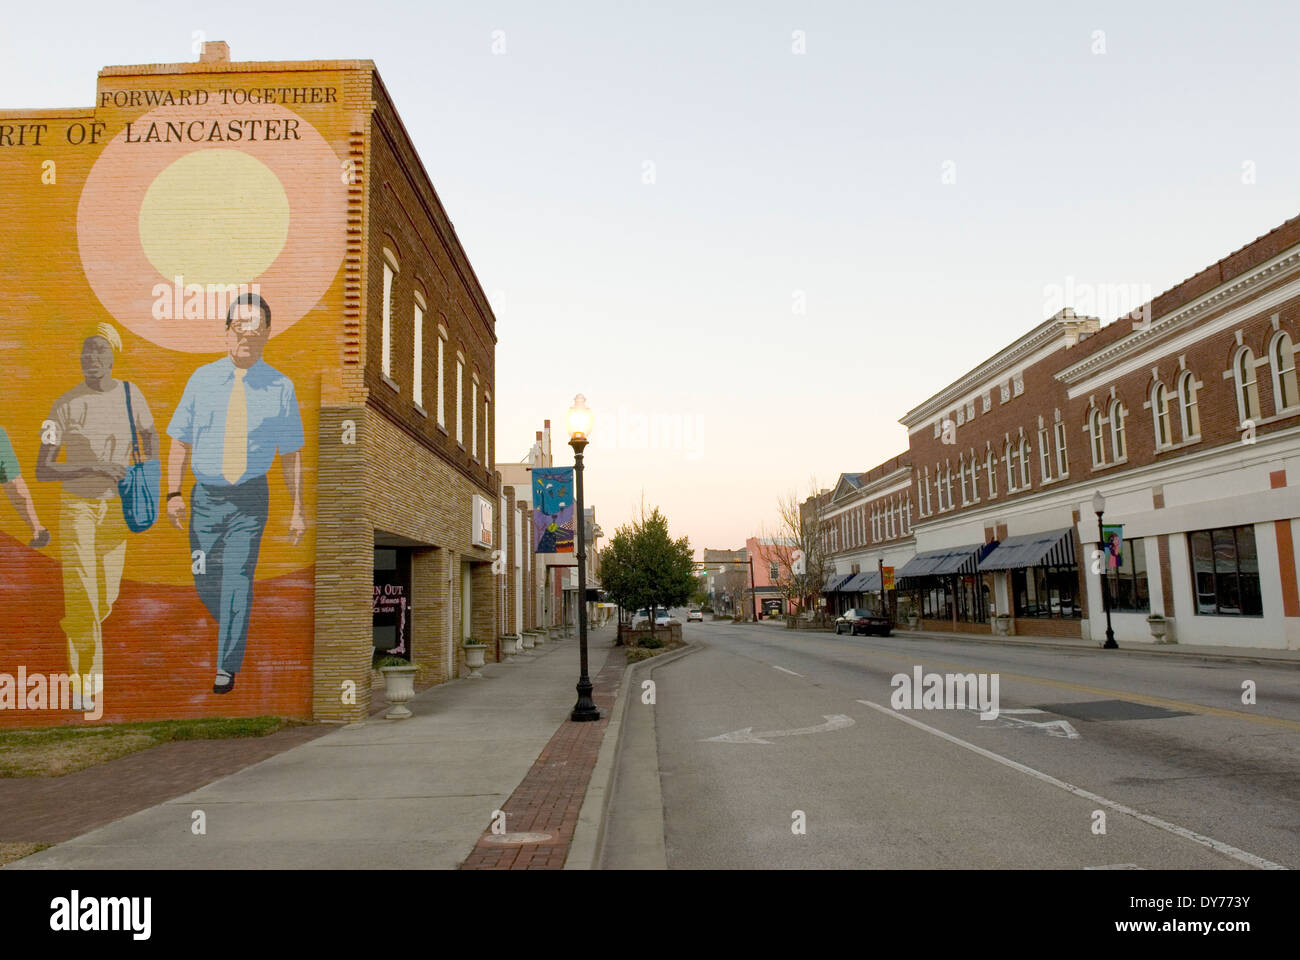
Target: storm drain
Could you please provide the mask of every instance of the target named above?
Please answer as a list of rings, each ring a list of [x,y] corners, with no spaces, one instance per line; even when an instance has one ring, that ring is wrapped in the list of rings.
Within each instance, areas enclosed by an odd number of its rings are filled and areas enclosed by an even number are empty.
[[[1161,719],[1192,715],[1186,711],[1176,711],[1161,707],[1142,703],[1120,700],[1100,700],[1039,705],[1038,708],[1046,712],[1076,719],[1091,721],[1138,720]]]

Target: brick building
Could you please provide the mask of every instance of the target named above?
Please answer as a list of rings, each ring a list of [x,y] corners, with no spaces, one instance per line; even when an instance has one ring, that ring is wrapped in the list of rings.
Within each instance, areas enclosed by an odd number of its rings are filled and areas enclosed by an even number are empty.
[[[882,563],[897,570],[914,555],[911,459],[907,451],[865,472],[841,474],[834,489],[822,498],[819,506],[823,551],[833,565],[823,588],[829,612],[836,615],[854,607],[878,608],[881,585],[880,567]],[[904,595],[900,613],[905,616],[908,611],[909,595]]]
[[[21,509],[0,512],[0,619],[11,632],[0,667],[0,724],[51,724],[80,718],[75,712],[4,710],[4,674],[97,673],[104,719],[272,714],[344,721],[367,716],[374,654],[389,650],[423,665],[435,680],[457,676],[467,636],[487,640],[493,658],[499,635],[531,624],[522,601],[524,509],[501,485],[494,460],[495,319],[463,248],[372,61],[232,62],[225,44],[207,44],[198,63],[105,67],[91,108],[0,112],[0,172],[8,184],[0,210],[12,228],[1,241],[12,296],[0,323],[15,352],[9,371],[14,398],[0,423],[15,448],[12,469],[27,481],[37,525],[51,531],[48,545]],[[127,533],[112,488],[73,490],[66,467],[89,456],[127,464],[130,440],[116,402],[133,383],[138,424],[162,465],[162,515],[147,531]],[[231,505],[251,533],[202,527],[211,502]],[[113,364],[110,376],[93,381],[86,357],[98,350]],[[259,341],[266,352],[241,374],[239,352]],[[281,399],[273,410],[263,394],[274,387]]]
[[[1300,600],[1295,573],[1300,459],[1300,402],[1293,347],[1300,323],[1300,224],[1297,217],[1207,268],[1120,320],[1106,325],[1063,309],[902,416],[909,438],[911,497],[917,509],[909,531],[914,555],[898,569],[900,600],[910,598],[928,627],[1098,638],[1105,631],[1100,571],[1104,562],[1115,632],[1120,642],[1153,641],[1149,616],[1163,617],[1168,636],[1178,642],[1284,648],[1300,647]],[[860,550],[863,560],[889,540],[862,526],[861,478],[837,488],[839,542]],[[1102,557],[1092,499],[1097,491],[1105,496],[1105,523],[1123,525],[1124,548],[1117,566]],[[863,561],[841,549],[835,559]]]

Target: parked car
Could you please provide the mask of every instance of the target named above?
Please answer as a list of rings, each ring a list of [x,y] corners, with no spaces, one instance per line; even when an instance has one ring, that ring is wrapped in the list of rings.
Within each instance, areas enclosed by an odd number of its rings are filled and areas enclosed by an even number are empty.
[[[687,618],[688,622],[696,621],[703,622],[703,615],[701,610],[697,609],[692,609],[688,611]]]
[[[680,621],[666,613],[661,613],[656,618],[655,623],[656,627],[674,625],[680,625]]]
[[[640,609],[633,615],[631,624],[633,628],[637,628],[649,625],[650,617],[648,609]]]
[[[878,634],[882,636],[890,636],[892,625],[887,617],[864,608],[854,608],[846,611],[834,621],[836,635],[847,631],[850,635],[863,634]]]

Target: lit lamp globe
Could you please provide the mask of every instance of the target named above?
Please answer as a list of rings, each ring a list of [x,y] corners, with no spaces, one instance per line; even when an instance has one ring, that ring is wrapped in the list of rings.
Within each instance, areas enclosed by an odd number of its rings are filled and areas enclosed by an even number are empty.
[[[1105,510],[1106,500],[1100,491],[1096,491],[1092,499],[1092,506],[1095,513],[1099,515],[1103,514]]]
[[[571,443],[577,441],[586,442],[592,429],[594,417],[591,410],[587,407],[585,397],[581,394],[577,394],[567,416],[567,424]]]

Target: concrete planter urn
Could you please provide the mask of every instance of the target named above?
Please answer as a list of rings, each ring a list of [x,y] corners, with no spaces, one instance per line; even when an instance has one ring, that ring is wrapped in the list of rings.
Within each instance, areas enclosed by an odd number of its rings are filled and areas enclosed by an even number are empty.
[[[1156,642],[1161,643],[1170,643],[1174,641],[1167,638],[1169,623],[1164,616],[1154,615],[1147,618],[1148,625],[1151,633]]]
[[[486,644],[477,643],[473,644],[467,643],[462,646],[465,652],[466,666],[469,671],[468,678],[482,678],[481,668],[485,665]]]
[[[992,621],[992,631],[994,635],[1003,636],[1009,636],[1011,633],[1011,620],[1009,615],[1004,614],[995,616]]]
[[[384,678],[386,696],[391,706],[385,715],[385,719],[399,720],[409,718],[414,714],[404,705],[415,696],[414,682],[418,666],[411,664],[402,666],[386,666],[379,668]]]
[[[502,662],[508,663],[513,661],[516,655],[520,654],[520,638],[515,635],[507,635],[500,638],[502,657]]]
[[[920,630],[920,618],[915,612],[907,615],[907,625],[910,630]]]
[[[544,631],[534,629],[526,632],[532,637],[533,646],[539,647],[543,645],[546,639]]]
[[[519,636],[522,647],[525,651],[533,649],[535,646],[535,641],[533,636],[530,632],[525,632]]]

